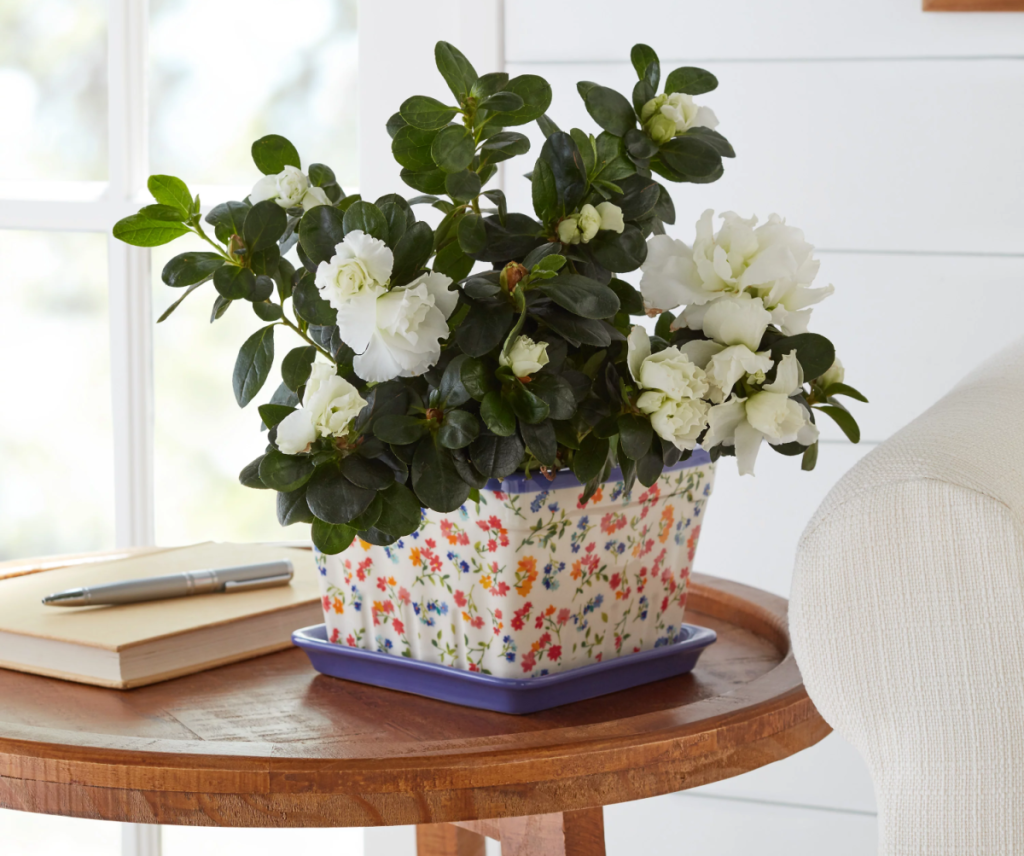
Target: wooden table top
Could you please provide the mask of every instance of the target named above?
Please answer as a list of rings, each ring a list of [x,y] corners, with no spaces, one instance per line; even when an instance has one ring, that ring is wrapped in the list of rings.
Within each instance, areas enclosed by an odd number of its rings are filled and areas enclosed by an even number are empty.
[[[362,826],[430,823],[551,813],[639,799],[727,778],[780,759],[818,742],[830,731],[809,700],[790,649],[784,598],[708,576],[694,575],[686,620],[716,629],[719,640],[704,653],[695,672],[633,690],[521,717],[470,709],[318,675],[297,648],[128,692],[108,690],[0,669],[0,807],[130,822],[231,826]]]

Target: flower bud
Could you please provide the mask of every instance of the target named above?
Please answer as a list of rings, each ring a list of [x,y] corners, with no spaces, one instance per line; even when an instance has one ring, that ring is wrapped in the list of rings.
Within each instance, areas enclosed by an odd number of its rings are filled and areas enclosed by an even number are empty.
[[[561,220],[557,227],[557,232],[559,240],[564,244],[578,244],[581,238],[578,215],[572,215]]]
[[[652,116],[660,111],[660,109],[667,99],[667,95],[661,94],[646,102],[642,107],[640,117],[642,123],[646,123]]]
[[[506,355],[503,351],[499,356],[499,363],[503,366],[508,366],[517,377],[527,377],[538,371],[550,361],[547,352],[548,342],[537,343],[528,336],[519,335]]]
[[[656,144],[661,145],[665,144],[675,136],[676,130],[676,123],[670,118],[660,113],[656,113],[649,121],[645,123],[644,128],[648,135]]]
[[[524,266],[516,262],[509,262],[503,269],[500,275],[499,281],[501,286],[505,291],[510,292],[514,291],[519,282],[527,276],[529,272]]]

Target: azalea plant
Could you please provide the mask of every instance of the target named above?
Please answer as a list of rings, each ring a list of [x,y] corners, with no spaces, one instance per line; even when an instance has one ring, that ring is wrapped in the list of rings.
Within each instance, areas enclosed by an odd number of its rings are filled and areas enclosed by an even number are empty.
[[[734,153],[711,110],[693,100],[717,88],[716,77],[698,67],[676,68],[661,82],[659,59],[651,48],[637,44],[630,55],[639,79],[629,97],[594,82],[579,82],[578,91],[600,132],[562,131],[547,114],[552,88],[538,75],[478,74],[457,48],[440,41],[434,56],[452,95],[451,104],[420,95],[406,100],[387,124],[402,179],[419,195],[388,194],[372,202],[342,190],[329,166],[303,163],[290,141],[274,134],[252,144],[254,164],[264,174],[246,200],[220,203],[203,218],[199,200],[178,177],[151,176],[148,187],[157,201],[115,225],[114,235],[133,245],[154,246],[194,233],[212,250],[179,254],[162,269],[163,282],[183,293],[158,320],[163,321],[186,297],[212,281],[214,322],[234,304],[247,305],[264,324],[242,344],[232,378],[237,403],[244,408],[264,389],[274,370],[276,334],[285,330],[299,339],[280,361],[281,381],[258,411],[268,435],[267,451],[240,472],[243,485],[276,491],[280,523],[311,522],[314,544],[325,553],[339,553],[357,536],[368,543],[388,545],[419,527],[422,508],[453,512],[490,482],[518,472],[548,476],[570,469],[590,496],[617,465],[628,490],[636,480],[647,486],[700,445],[718,457],[736,454],[741,472],[750,473],[762,442],[812,468],[818,451],[816,413],[831,416],[854,443],[860,438],[855,420],[835,396],[865,399],[845,381],[831,342],[806,330],[812,306],[833,290],[810,287],[819,267],[801,232],[774,215],[763,225],[728,212],[715,233],[712,211],[701,217],[692,246],[664,234],[676,215],[666,184],[715,182]],[[486,189],[501,162],[530,151],[530,139],[513,128],[536,121],[546,139],[530,170],[534,215],[510,212],[501,189]],[[419,205],[436,208],[435,227],[416,215]],[[656,315],[653,334],[632,319]],[[640,270],[639,290],[620,277]]]

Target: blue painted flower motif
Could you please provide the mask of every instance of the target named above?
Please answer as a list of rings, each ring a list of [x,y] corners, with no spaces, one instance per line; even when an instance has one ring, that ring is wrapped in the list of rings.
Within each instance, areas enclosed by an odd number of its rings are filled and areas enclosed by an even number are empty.
[[[554,513],[558,511],[559,507],[559,503],[550,503],[548,506],[548,511]]]
[[[589,518],[586,514],[580,518],[577,524],[577,529],[582,530],[586,529],[589,524]]]
[[[549,491],[542,491],[531,501],[530,509],[532,513],[538,513],[543,506],[549,494]]]

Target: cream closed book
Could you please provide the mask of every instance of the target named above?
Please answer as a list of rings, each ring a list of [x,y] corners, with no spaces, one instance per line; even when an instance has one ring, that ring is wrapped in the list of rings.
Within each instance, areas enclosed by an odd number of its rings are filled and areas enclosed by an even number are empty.
[[[158,551],[119,559],[0,578],[0,667],[124,690],[288,648],[293,630],[323,621],[316,565],[310,550],[261,544],[245,545],[211,543]],[[290,585],[233,593],[215,593],[116,606],[66,607],[44,606],[40,601],[45,595],[75,587],[199,570],[265,562],[288,557],[296,570]]]

